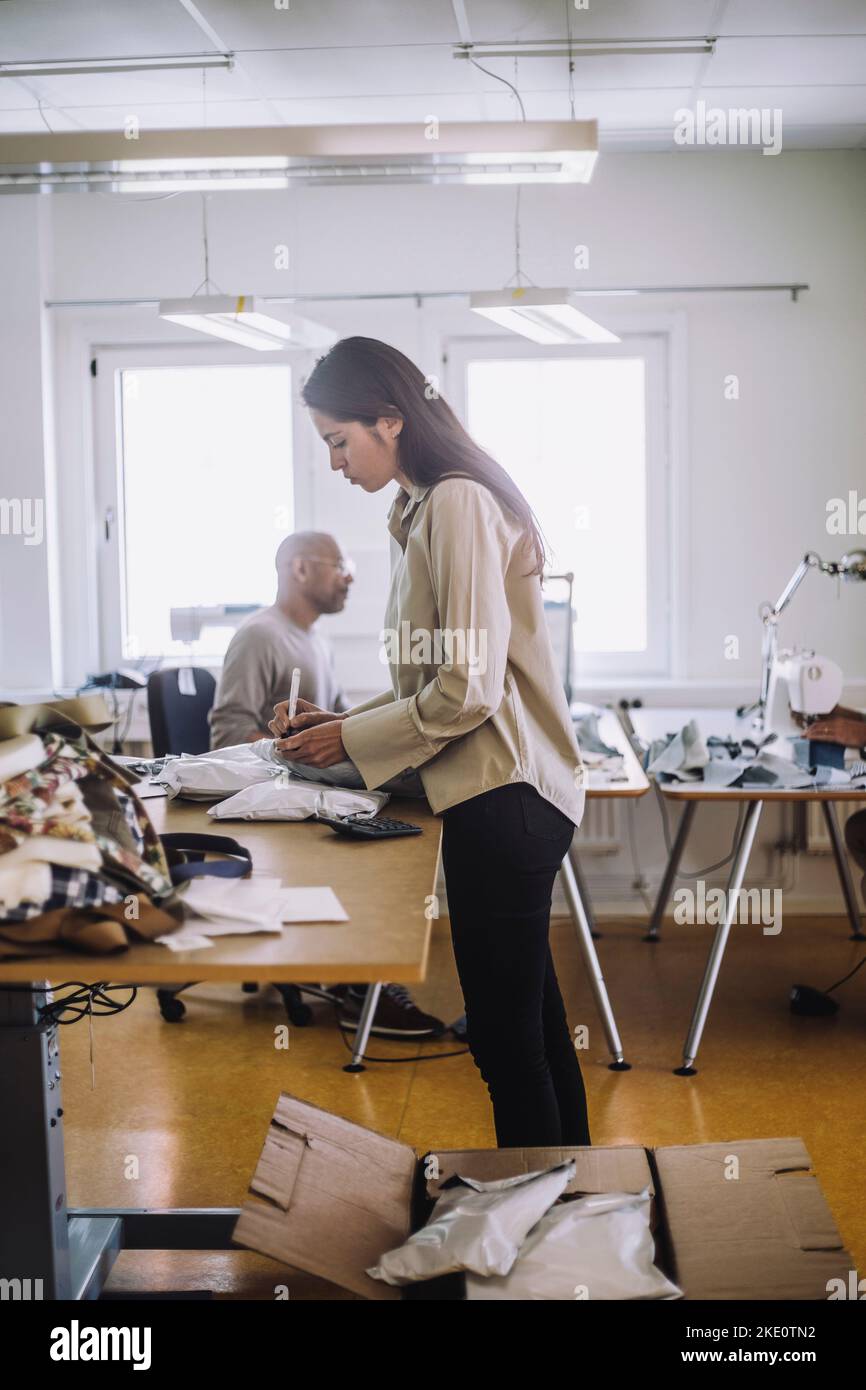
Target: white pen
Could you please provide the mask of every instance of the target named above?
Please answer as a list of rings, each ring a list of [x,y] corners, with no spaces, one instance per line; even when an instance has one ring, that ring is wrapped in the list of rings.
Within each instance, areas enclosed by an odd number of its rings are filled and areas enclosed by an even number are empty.
[[[301,674],[300,668],[293,668],[290,695],[288,705],[288,720],[290,725],[295,714]]]

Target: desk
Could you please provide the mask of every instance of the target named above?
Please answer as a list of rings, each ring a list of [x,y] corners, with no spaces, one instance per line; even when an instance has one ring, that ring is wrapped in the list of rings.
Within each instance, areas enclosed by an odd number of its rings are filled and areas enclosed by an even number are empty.
[[[276,875],[292,885],[331,885],[347,910],[350,922],[284,927],[281,936],[220,937],[210,948],[180,954],[153,943],[135,945],[123,954],[100,957],[66,953],[31,961],[0,961],[0,984],[19,987],[0,990],[0,1217],[0,1279],[42,1279],[44,1298],[62,1299],[97,1298],[119,1249],[229,1249],[238,1209],[153,1211],[132,1209],[68,1211],[67,1207],[57,1027],[45,1027],[38,1015],[51,979],[155,985],[200,981],[420,981],[425,977],[433,914],[425,915],[434,895],[441,826],[424,802],[394,799],[388,812],[422,826],[425,834],[370,845],[337,837],[329,828],[309,822],[212,822],[203,806],[150,799],[147,810],[160,830],[225,830],[250,848],[256,870]]]
[[[778,802],[819,802],[825,815],[842,892],[853,931],[852,939],[864,940],[857,899],[835,810],[836,803],[863,801],[863,791],[835,789],[709,788],[699,783],[659,783],[659,790],[670,803],[682,802],[683,811],[652,914],[647,941],[657,941],[663,916],[699,803],[746,803],[747,811],[737,839],[725,894],[725,911],[715,933],[683,1051],[683,1062],[676,1075],[694,1075],[694,1067],[733,919],[737,914],[738,902],[764,804]],[[755,733],[749,718],[739,719],[731,710],[637,709],[627,712],[636,735],[645,743],[681,728],[694,717],[704,735],[731,736],[739,742]]]
[[[579,861],[580,833],[578,829],[559,873],[593,994],[613,1060],[609,1065],[610,1070],[626,1070],[631,1068],[624,1058],[624,1052],[593,940],[594,935],[590,900]],[[608,708],[600,712],[598,729],[601,740],[623,756],[623,779],[616,781],[589,772],[586,790],[586,799],[635,798],[647,794],[650,784],[615,713]]]

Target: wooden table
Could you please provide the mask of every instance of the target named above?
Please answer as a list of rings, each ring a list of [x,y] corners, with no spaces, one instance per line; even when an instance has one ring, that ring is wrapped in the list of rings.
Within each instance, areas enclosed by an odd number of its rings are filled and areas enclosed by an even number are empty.
[[[665,908],[675,881],[698,803],[747,803],[747,810],[735,846],[725,897],[725,911],[715,933],[683,1050],[683,1062],[676,1075],[695,1075],[695,1063],[731,927],[738,908],[739,899],[764,804],[778,802],[820,802],[827,823],[843,897],[852,927],[852,939],[865,940],[857,900],[834,805],[864,800],[864,792],[845,788],[777,789],[772,787],[716,788],[694,783],[658,783],[659,789],[668,801],[683,803],[683,811],[651,917],[647,941],[657,941]],[[679,729],[695,718],[704,736],[733,737],[738,743],[755,734],[749,718],[740,719],[728,709],[635,709],[628,710],[628,718],[638,738],[646,743]]]
[[[229,1250],[238,1209],[160,1211],[131,1209],[67,1210],[58,1037],[60,1030],[41,1015],[51,979],[170,986],[192,981],[370,982],[354,1046],[354,1064],[363,1053],[382,981],[421,981],[427,971],[441,825],[422,800],[393,799],[388,814],[422,826],[422,835],[372,843],[341,838],[325,826],[308,822],[215,822],[207,818],[205,805],[150,799],[145,804],[159,831],[199,831],[228,834],[251,850],[254,872],[279,876],[285,885],[331,886],[349,914],[349,922],[285,926],[280,935],[223,936],[203,950],[177,953],[154,943],[136,944],[123,954],[102,957],[65,954],[0,963],[0,999],[0,1123],[9,1137],[0,1142],[0,1279],[42,1279],[42,1297],[57,1299],[96,1298],[120,1248]]]

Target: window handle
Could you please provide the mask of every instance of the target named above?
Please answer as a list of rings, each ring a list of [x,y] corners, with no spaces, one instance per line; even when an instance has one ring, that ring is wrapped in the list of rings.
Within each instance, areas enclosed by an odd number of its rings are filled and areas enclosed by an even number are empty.
[[[115,509],[112,505],[105,508],[104,519],[104,530],[106,542],[110,541],[112,528],[115,518]]]

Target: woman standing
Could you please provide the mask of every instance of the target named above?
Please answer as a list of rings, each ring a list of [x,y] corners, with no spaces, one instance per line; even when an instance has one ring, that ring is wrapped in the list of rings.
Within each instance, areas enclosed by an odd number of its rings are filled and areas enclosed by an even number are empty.
[[[443,819],[443,863],[454,952],[465,1003],[469,1047],[490,1092],[499,1147],[590,1144],[584,1085],[552,962],[548,939],[552,886],[583,810],[583,769],[545,621],[541,585],[544,545],[528,504],[507,473],[474,442],[415,365],[395,348],[372,338],[341,339],[316,365],[301,394],[329,451],[331,468],[367,492],[377,492],[395,480],[400,485],[387,524],[401,551],[393,569],[385,625],[392,689],[341,716],[305,705],[289,729],[286,702],[275,707],[276,748],[294,760],[322,768],[351,758],[369,790],[416,768],[433,811]]]

